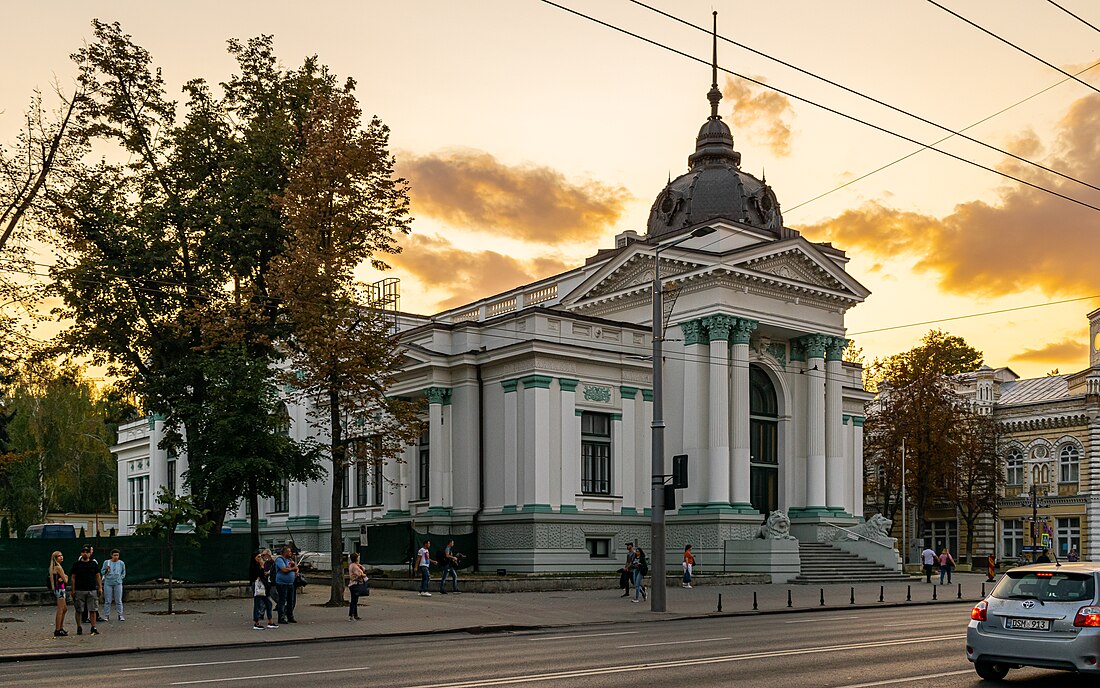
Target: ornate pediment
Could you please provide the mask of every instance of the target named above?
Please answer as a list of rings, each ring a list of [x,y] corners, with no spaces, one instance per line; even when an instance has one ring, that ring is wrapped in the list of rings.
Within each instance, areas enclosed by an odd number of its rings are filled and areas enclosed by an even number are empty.
[[[653,280],[653,256],[639,255],[628,261],[612,272],[592,288],[586,292],[584,298],[591,298],[603,296],[628,290],[632,288],[651,285]],[[676,261],[661,259],[661,274],[662,280],[697,269],[697,265],[687,264],[682,261]]]
[[[830,289],[844,289],[844,285],[806,254],[797,249],[790,249],[779,254],[773,254],[751,259],[737,265],[739,267],[793,281]]]

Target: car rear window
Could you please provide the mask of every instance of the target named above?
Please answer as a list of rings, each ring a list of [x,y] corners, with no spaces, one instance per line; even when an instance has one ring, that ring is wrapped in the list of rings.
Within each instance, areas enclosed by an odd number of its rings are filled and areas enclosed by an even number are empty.
[[[1068,602],[1091,601],[1095,593],[1094,577],[1090,574],[1053,572],[1045,571],[1008,571],[991,594],[999,599],[1035,599],[1043,601],[1063,601]]]

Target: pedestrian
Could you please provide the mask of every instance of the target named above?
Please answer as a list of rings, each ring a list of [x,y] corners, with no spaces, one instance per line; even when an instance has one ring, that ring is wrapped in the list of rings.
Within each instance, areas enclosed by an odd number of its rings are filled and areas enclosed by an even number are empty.
[[[926,547],[921,553],[921,558],[927,583],[931,583],[931,578],[934,566],[937,560],[936,553],[930,547]]]
[[[350,594],[349,615],[349,621],[356,621],[360,620],[358,613],[358,602],[360,597],[369,593],[367,586],[367,582],[368,578],[364,569],[359,562],[359,553],[351,553],[349,557],[349,590]]]
[[[90,559],[97,568],[97,571],[100,566],[99,562],[94,557],[94,547],[91,543],[86,543],[82,546],[89,551]],[[84,624],[89,624],[89,619],[88,612],[86,609],[81,616],[81,622]],[[74,607],[75,605],[75,599],[74,601]]]
[[[995,578],[995,570],[996,564],[995,553],[990,553],[987,558],[987,582],[994,582]]]
[[[1079,562],[1080,558],[1079,554],[1075,546],[1071,548],[1067,555],[1067,562]]]
[[[635,556],[633,549],[633,543],[627,542],[626,547],[627,551],[626,562],[623,568],[619,569],[620,577],[619,586],[623,591],[622,597],[630,597],[630,587],[632,578],[631,565]]]
[[[1047,564],[1051,563],[1051,560],[1046,549],[1044,549],[1039,557],[1035,561],[1034,563],[1043,563]]]
[[[692,545],[688,543],[685,547],[682,566],[683,568],[683,574],[682,587],[688,589],[692,588],[691,584],[695,559],[692,550]]]
[[[643,580],[648,573],[648,567],[645,554],[642,547],[638,546],[634,549],[636,555],[632,570],[635,593],[634,599],[631,601],[635,603],[648,598]]]
[[[945,547],[942,551],[938,558],[940,578],[940,585],[943,585],[945,576],[947,584],[951,583],[952,572],[955,567],[955,562],[948,548]]]
[[[102,593],[102,579],[99,567],[92,558],[92,548],[86,545],[82,549],[80,558],[74,563],[69,572],[70,583],[72,590],[77,626],[77,635],[82,635],[83,631],[81,623],[83,613],[87,613],[91,627],[90,635],[98,635],[98,631],[96,626],[98,609],[98,595]]]
[[[270,549],[265,548],[262,555],[264,576],[264,580],[269,601],[268,605],[273,609],[277,606],[278,596],[275,578],[277,572],[275,565],[275,557]],[[271,621],[271,616],[269,613],[268,617],[269,625]],[[279,624],[275,624],[276,629]]]
[[[295,584],[298,570],[298,566],[293,557],[291,545],[287,544],[282,547],[280,556],[275,559],[275,581],[278,594],[277,607],[278,624],[295,623],[294,612],[296,600],[296,591]]]
[[[109,622],[113,601],[117,608],[117,615],[120,622],[125,620],[123,613],[123,584],[126,574],[126,565],[120,558],[120,553],[119,549],[113,549],[109,560],[105,561],[101,568],[104,590],[104,607],[103,622]]]
[[[264,567],[264,557],[265,549],[259,548],[249,563],[249,574],[248,574],[253,602],[253,630],[265,630],[264,620],[265,614],[267,621],[266,628],[277,628],[278,624],[272,624],[272,607],[268,592]]]
[[[66,589],[68,578],[63,567],[63,554],[59,551],[53,551],[48,571],[48,579],[51,591],[56,600],[55,628],[54,637],[63,637],[68,635],[63,626],[66,609]]]
[[[438,563],[430,558],[430,548],[431,544],[430,540],[424,540],[421,547],[417,553],[417,564],[421,577],[419,596],[432,596],[428,590],[430,579],[430,565]]]
[[[442,554],[441,565],[443,569],[440,582],[440,594],[448,594],[444,586],[449,575],[452,579],[452,592],[457,592],[457,575],[458,555],[454,551],[454,540],[450,539]]]

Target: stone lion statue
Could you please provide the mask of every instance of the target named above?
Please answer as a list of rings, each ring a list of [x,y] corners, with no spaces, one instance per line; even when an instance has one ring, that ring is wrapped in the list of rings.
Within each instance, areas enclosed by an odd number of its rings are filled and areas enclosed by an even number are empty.
[[[892,521],[881,514],[874,514],[870,519],[854,527],[850,530],[862,536],[871,538],[888,539],[892,525]]]
[[[770,513],[766,521],[759,529],[758,537],[767,540],[792,540],[796,539],[790,533],[790,520],[785,512],[777,510]]]

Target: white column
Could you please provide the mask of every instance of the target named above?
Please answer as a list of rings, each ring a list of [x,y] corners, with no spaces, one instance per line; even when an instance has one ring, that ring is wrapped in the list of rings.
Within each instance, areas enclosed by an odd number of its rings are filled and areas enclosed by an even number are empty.
[[[455,503],[454,494],[454,458],[453,407],[451,403],[451,396],[449,395],[442,406],[442,446],[439,455],[442,460],[442,485],[440,501],[443,507],[453,509]]]
[[[841,355],[847,340],[839,337],[830,337],[826,350],[825,411],[826,481],[826,504],[832,511],[847,512],[845,500],[845,486],[848,474],[843,450],[842,399],[842,377],[843,373]]]
[[[852,515],[856,517],[863,517],[864,476],[863,471],[863,428],[864,418],[856,416],[851,418],[853,425],[851,435],[852,446],[850,472],[852,479]]]
[[[530,375],[519,380],[523,384],[524,402],[523,413],[524,417],[523,454],[524,493],[523,502],[525,510],[550,510],[550,401],[549,388],[552,378],[539,375]]]
[[[581,434],[580,417],[576,408],[576,388],[579,380],[559,378],[561,418],[561,497],[560,512],[577,512],[576,496],[580,491]]]
[[[694,320],[679,324],[684,336],[684,401],[682,409],[683,450],[689,456],[688,469],[688,487],[684,492],[682,510],[687,505],[704,506],[709,499],[709,446],[706,426],[709,404],[709,349],[705,329],[701,320]]]
[[[708,362],[710,371],[709,400],[709,450],[708,454],[710,487],[708,502],[711,507],[728,507],[730,502],[730,490],[729,373],[729,342],[730,331],[736,319],[730,316],[718,315],[706,317],[703,321],[708,333],[710,358]]]
[[[639,472],[645,472],[645,467],[641,463],[637,430],[637,397],[639,389],[623,385],[620,389],[622,404],[621,441],[617,443],[622,447],[621,494],[623,498],[622,505],[622,510],[635,510],[637,505],[637,476]],[[617,442],[613,439],[613,446]]]
[[[450,390],[442,387],[433,387],[426,390],[429,406],[429,510],[442,511],[445,507],[444,493],[446,488],[447,454],[446,448],[448,433],[444,424],[444,401],[449,402]]]
[[[653,392],[649,389],[641,389],[641,418],[638,438],[639,448],[638,452],[639,458],[637,464],[640,468],[636,471],[635,478],[636,509],[641,513],[652,507],[651,474],[652,439],[651,434]]]
[[[504,445],[504,510],[514,510],[519,503],[518,498],[518,457],[519,453],[518,438],[518,395],[517,390],[518,380],[507,380],[502,382],[504,393],[504,414],[503,423]]]
[[[731,404],[732,408],[731,437],[732,454],[731,485],[732,502],[737,510],[749,512],[753,511],[750,502],[750,455],[749,352],[749,338],[759,323],[748,319],[738,319],[732,330],[731,347]]]
[[[807,437],[807,498],[806,508],[811,509],[823,510],[827,507],[826,500],[825,391],[825,348],[828,338],[821,335],[812,335],[803,338],[803,344],[807,353],[807,392],[806,419],[808,428]]]

